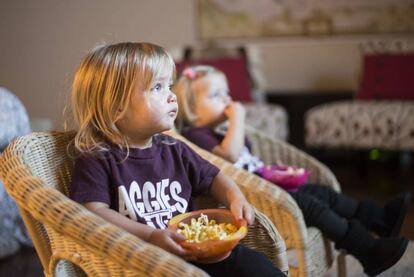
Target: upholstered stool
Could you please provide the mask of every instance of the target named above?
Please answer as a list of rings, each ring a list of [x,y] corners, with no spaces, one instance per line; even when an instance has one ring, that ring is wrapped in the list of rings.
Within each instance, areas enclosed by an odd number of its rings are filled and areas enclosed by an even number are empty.
[[[248,103],[243,104],[246,109],[246,123],[251,126],[255,128],[260,130],[270,137],[279,139],[285,141],[287,140],[289,131],[288,128],[288,116],[286,110],[281,106],[273,104]]]
[[[395,150],[409,150],[414,151],[414,101],[342,101],[317,106],[308,111],[305,115],[305,142],[307,146],[313,147],[317,147],[338,148],[336,147],[363,149],[376,148]]]

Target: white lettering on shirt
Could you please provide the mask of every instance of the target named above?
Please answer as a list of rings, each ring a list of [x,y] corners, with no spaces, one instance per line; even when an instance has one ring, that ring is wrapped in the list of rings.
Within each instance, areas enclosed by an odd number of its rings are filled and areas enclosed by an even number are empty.
[[[118,189],[119,209],[119,211],[122,215],[127,216],[136,221],[137,220],[136,215],[134,211],[133,207],[125,187],[124,186],[120,186]]]
[[[176,181],[173,181],[170,185],[170,189],[172,198],[176,201],[177,201],[175,205],[174,206],[180,213],[184,213],[187,207],[187,201],[179,196],[179,194],[182,190],[180,183]]]
[[[153,227],[163,229],[167,227],[167,223],[172,217],[172,213],[176,211],[183,213],[185,212],[188,206],[188,201],[179,195],[182,191],[182,186],[177,180],[169,183],[169,179],[164,179],[154,184],[147,180],[142,187],[142,192],[136,180],[132,182],[128,193],[125,186],[119,186],[118,189],[119,211],[122,214],[136,221],[137,221],[137,215],[145,220],[146,224]],[[174,205],[170,203],[171,197],[175,201]]]

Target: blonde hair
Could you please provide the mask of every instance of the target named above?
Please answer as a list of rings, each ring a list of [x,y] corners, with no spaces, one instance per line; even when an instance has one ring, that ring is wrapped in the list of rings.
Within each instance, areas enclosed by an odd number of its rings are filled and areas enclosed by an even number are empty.
[[[196,66],[191,66],[184,69],[180,77],[176,83],[173,89],[177,97],[179,108],[178,114],[176,122],[176,126],[179,131],[188,126],[191,126],[196,117],[195,113],[194,113],[196,97],[196,91],[193,86],[196,81],[201,79],[211,74],[224,74],[223,72],[212,66],[204,65],[194,65]]]
[[[108,150],[107,141],[120,145],[128,146],[126,137],[116,128],[115,124],[124,114],[131,98],[134,89],[138,83],[148,90],[153,80],[159,77],[163,70],[171,70],[172,75],[175,76],[175,64],[169,53],[162,47],[149,43],[126,43],[100,46],[94,49],[83,59],[76,72],[72,88],[71,101],[71,112],[78,129],[73,143],[78,151],[85,152]]]

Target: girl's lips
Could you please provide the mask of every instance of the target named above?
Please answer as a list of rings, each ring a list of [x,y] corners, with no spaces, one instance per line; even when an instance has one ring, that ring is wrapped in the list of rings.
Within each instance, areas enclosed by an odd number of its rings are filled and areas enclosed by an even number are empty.
[[[177,113],[177,109],[171,109],[173,110],[169,111],[169,115],[171,116],[175,116]]]

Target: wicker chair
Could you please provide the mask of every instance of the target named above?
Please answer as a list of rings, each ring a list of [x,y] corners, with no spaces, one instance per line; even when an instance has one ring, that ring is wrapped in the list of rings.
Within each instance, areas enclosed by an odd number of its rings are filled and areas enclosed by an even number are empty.
[[[8,192],[16,201],[23,218],[32,238],[46,276],[146,276],[208,276],[205,272],[177,257],[155,246],[145,242],[101,218],[67,197],[73,162],[70,153],[74,150],[67,146],[75,134],[70,132],[50,132],[48,133],[34,133],[17,139],[8,146],[0,159],[0,173]],[[288,272],[287,262],[284,242],[274,226],[264,214],[256,210],[256,223],[249,228],[248,236],[242,242],[265,253],[282,271]],[[247,197],[259,198],[260,193],[252,191]],[[268,200],[269,205],[276,206],[277,202]],[[206,198],[201,198],[200,202],[206,203]],[[209,207],[213,204],[210,198]],[[245,187],[244,192],[250,191]]]
[[[345,255],[335,250],[330,242],[324,238],[318,229],[311,227],[306,227],[302,213],[294,200],[286,191],[263,179],[244,170],[237,169],[231,164],[212,154],[199,151],[202,155],[221,168],[225,173],[233,178],[253,205],[270,219],[280,232],[286,243],[290,276],[321,276],[331,268],[335,257],[338,256],[338,276],[346,276]],[[310,182],[331,185],[335,190],[340,191],[340,186],[336,178],[328,168],[317,160],[289,144],[270,137],[262,132],[247,126],[247,135],[252,143],[254,154],[260,157],[267,164],[281,161],[287,164],[301,166],[311,170]]]

